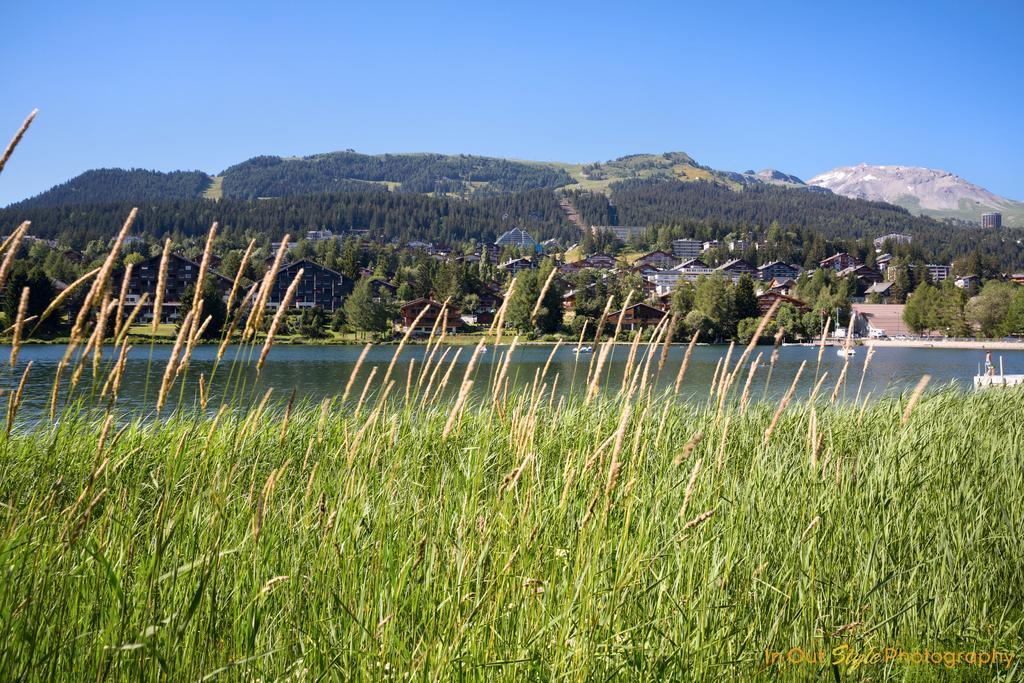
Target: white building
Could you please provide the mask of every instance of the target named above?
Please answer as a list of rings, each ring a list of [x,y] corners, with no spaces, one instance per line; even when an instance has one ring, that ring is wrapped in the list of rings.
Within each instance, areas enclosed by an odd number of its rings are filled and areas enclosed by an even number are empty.
[[[685,259],[691,259],[699,257],[704,252],[704,246],[701,241],[686,239],[677,239],[672,241],[672,253],[676,258]]]
[[[671,269],[658,271],[645,275],[646,279],[654,285],[659,295],[671,292],[682,282],[696,282],[700,277],[709,276],[715,271],[698,259],[691,259]]]
[[[949,278],[951,274],[951,265],[935,264],[926,264],[929,281],[934,282],[940,282]]]

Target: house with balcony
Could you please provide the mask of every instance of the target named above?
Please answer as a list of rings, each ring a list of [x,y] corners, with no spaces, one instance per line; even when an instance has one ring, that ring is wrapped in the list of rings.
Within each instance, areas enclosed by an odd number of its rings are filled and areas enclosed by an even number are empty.
[[[185,300],[186,291],[197,282],[201,264],[173,253],[168,256],[161,312],[161,322],[172,322],[178,320],[191,305],[191,300]],[[149,295],[146,303],[136,317],[138,322],[151,322],[153,317],[153,305],[156,295],[162,255],[157,255],[136,263],[133,268],[124,303],[126,308],[131,309],[137,306],[144,293]],[[208,267],[205,281],[211,284],[226,298],[233,281]],[[113,274],[113,281],[118,284],[123,276],[124,270]]]
[[[340,308],[343,304],[344,300],[353,289],[353,282],[339,273],[308,259],[302,259],[280,267],[273,279],[267,307],[276,308],[281,305],[287,291],[301,269],[303,273],[289,307],[301,309],[318,307],[325,311],[332,312]]]
[[[775,279],[796,279],[799,275],[800,269],[796,266],[779,261],[775,261],[758,267],[758,279],[765,282],[769,282]]]
[[[663,270],[673,268],[679,264],[680,260],[671,254],[660,250],[655,250],[643,255],[635,260],[632,265],[647,269],[651,268],[659,270]]]
[[[450,305],[446,307],[440,302],[425,298],[420,298],[405,303],[400,307],[401,329],[404,333],[411,329],[413,334],[430,334],[436,323],[438,331],[443,327],[450,333],[455,331],[461,327],[462,321],[459,309]]]
[[[834,270],[838,272],[861,265],[856,258],[845,252],[840,252],[822,260],[819,264],[820,267]]]

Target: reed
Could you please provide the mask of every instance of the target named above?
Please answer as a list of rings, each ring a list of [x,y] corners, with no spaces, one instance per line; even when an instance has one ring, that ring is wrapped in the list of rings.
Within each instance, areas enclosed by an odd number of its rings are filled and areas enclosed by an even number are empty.
[[[6,249],[3,260],[0,263],[0,289],[5,285],[7,276],[13,264],[22,241],[29,229],[30,225],[30,221],[25,221],[16,228],[7,242],[5,242]]]
[[[278,329],[285,313],[290,306],[298,286],[304,273],[304,269],[299,269],[295,277],[288,287],[282,300],[279,304],[267,333],[265,341],[260,353],[256,366],[257,371],[261,370],[271,349]]]
[[[159,265],[158,274],[157,287],[155,291],[153,309],[153,317],[151,327],[151,331],[154,335],[158,329],[162,315],[163,302],[166,288],[166,281],[170,256],[171,254],[172,242],[169,238],[165,240]]]
[[[28,129],[38,113],[38,109],[34,109],[26,118],[5,149],[0,159],[0,172],[1,174],[14,151],[26,133]]]
[[[512,678],[537,667],[557,678],[645,677],[647,656],[658,653],[660,677],[752,679],[766,674],[763,651],[876,629],[907,647],[971,649],[975,632],[963,623],[988,625],[987,646],[1015,652],[1023,640],[1019,620],[1001,619],[1024,587],[1015,563],[1017,496],[1024,472],[998,464],[1014,461],[1024,436],[1002,426],[1024,417],[1024,393],[928,393],[924,383],[905,400],[886,396],[863,406],[839,403],[820,410],[796,400],[795,381],[775,409],[760,403],[719,416],[718,404],[679,401],[670,387],[660,395],[640,391],[653,372],[664,326],[624,383],[634,391],[549,400],[544,367],[538,367],[533,384],[502,391],[502,411],[493,410],[491,392],[475,393],[475,375],[464,377],[457,396],[435,404],[423,399],[455,365],[441,353],[421,391],[402,369],[410,395],[381,384],[384,368],[349,375],[364,386],[356,410],[338,400],[308,403],[287,395],[277,404],[268,390],[251,408],[225,406],[214,416],[179,412],[167,419],[72,418],[40,428],[18,428],[20,392],[33,381],[27,370],[9,402],[4,477],[0,484],[0,533],[5,569],[19,579],[0,583],[1,677],[16,680],[18,671],[46,671],[63,680],[179,678],[196,681],[227,665],[239,677],[287,678],[300,651],[274,648],[303,623],[302,666],[310,677],[341,670],[352,678],[374,678],[386,665],[415,679],[458,676],[467,657],[499,662]],[[948,609],[906,610],[907,596],[922,593],[953,601]],[[612,646],[619,632],[645,632],[643,657]],[[965,602],[940,590],[959,579],[988,598]],[[980,555],[962,543],[977,533],[1006,551]],[[105,395],[113,397],[129,346],[123,341]],[[866,663],[854,673],[879,678],[905,670]],[[40,619],[55,603],[64,606],[62,619]],[[188,320],[179,331],[179,353],[193,332]],[[546,627],[553,647],[532,647]],[[593,628],[590,644],[579,641],[581,625]],[[329,645],[340,637],[352,647],[340,651]],[[806,671],[776,672],[795,681]],[[752,638],[765,645],[752,652],[745,648]]]
[[[20,348],[30,292],[29,287],[24,287],[21,292],[14,325],[9,362],[11,369],[16,366]]]
[[[212,252],[213,246],[216,236],[218,227],[218,223],[214,222],[209,230],[195,283],[192,303],[191,308],[196,309],[202,300],[206,277]]]
[[[263,320],[273,285],[274,280],[286,253],[290,235],[286,233],[270,267],[266,272],[256,294],[252,313],[247,320],[247,324],[243,334],[243,341],[253,337],[261,330]]]
[[[244,252],[230,290],[226,305],[227,312],[229,316],[234,311],[234,305],[237,294],[250,260],[252,252],[255,246],[256,240],[252,238]]]

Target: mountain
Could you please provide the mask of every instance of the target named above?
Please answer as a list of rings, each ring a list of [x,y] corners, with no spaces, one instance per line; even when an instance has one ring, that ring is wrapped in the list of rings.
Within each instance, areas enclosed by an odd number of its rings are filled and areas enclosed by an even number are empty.
[[[205,197],[211,199],[231,198],[250,199],[350,191],[391,191],[407,193],[433,193],[456,196],[490,196],[541,189],[550,189],[573,183],[573,179],[565,170],[554,165],[468,155],[414,154],[365,155],[350,151],[299,157],[258,156],[232,166],[215,177],[198,171],[168,173],[138,169],[103,169],[88,171],[60,185],[15,205],[27,207],[48,207],[99,202],[183,199]]]
[[[80,204],[129,200],[169,200],[199,197],[211,186],[212,179],[205,173],[198,171],[185,171],[163,172],[139,169],[104,168],[87,171],[37,196],[19,203],[19,206],[51,207]]]
[[[741,173],[717,170],[698,163],[685,152],[630,155],[604,162],[585,164],[522,161],[472,155],[410,154],[365,155],[349,150],[301,157],[258,156],[231,166],[215,176],[199,171],[163,172],[139,169],[101,169],[88,171],[36,196],[13,205],[23,207],[49,207],[118,201],[151,201],[194,198],[221,199],[226,198],[257,199],[337,192],[374,191],[441,195],[464,198],[493,196],[542,189],[570,188],[610,193],[612,184],[630,180],[708,181],[737,190],[747,186],[766,184],[808,188],[798,177],[772,170]]]
[[[1004,226],[1024,226],[1024,203],[1001,197],[954,174],[945,171],[920,167],[871,165],[863,163],[855,166],[839,167],[811,178],[808,184],[829,189],[833,192],[851,198],[883,201],[903,207],[917,214],[979,222],[982,213],[992,211],[1002,212]]]

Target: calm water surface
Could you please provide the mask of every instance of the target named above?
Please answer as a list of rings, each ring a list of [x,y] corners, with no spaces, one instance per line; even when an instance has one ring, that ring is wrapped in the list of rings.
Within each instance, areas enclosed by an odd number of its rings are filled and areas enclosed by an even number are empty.
[[[274,347],[262,372],[257,375],[254,361],[245,363],[249,348],[229,350],[216,372],[211,392],[211,406],[216,406],[223,395],[256,398],[272,387],[274,397],[284,400],[294,391],[297,399],[317,400],[341,394],[363,347],[357,346],[281,346]],[[932,388],[952,384],[968,391],[986,352],[969,350],[877,348],[865,377],[864,392],[876,396],[903,391],[926,373],[932,375]],[[47,412],[55,369],[65,350],[61,345],[28,345],[21,348],[17,369],[11,370],[6,362],[10,348],[0,346],[0,385],[6,394],[15,389],[27,362],[33,363],[20,416],[29,421]],[[139,347],[130,352],[118,404],[125,411],[150,413],[171,348],[167,346]],[[818,355],[818,347],[783,346],[770,383],[766,388],[767,368],[757,370],[752,395],[776,399],[784,394],[803,360],[808,366],[800,383],[805,396],[813,386]],[[686,399],[705,398],[717,365],[727,352],[726,346],[698,346],[693,353],[680,396]],[[554,354],[547,381],[558,375],[557,391],[564,395],[583,390],[592,354],[575,355],[573,345],[565,345]],[[195,400],[200,373],[210,382],[217,346],[196,347],[186,376],[178,381],[169,404],[190,404]],[[548,359],[554,345],[522,345],[516,348],[509,370],[510,380],[516,385],[530,384]],[[391,346],[372,347],[352,391],[357,398],[374,366],[378,368],[375,384],[379,383],[397,347]],[[410,346],[405,348],[392,374],[396,394],[404,393],[410,362],[417,374],[427,356],[425,346]],[[475,391],[485,392],[508,346],[492,347],[481,358]],[[620,387],[630,347],[621,344],[615,348],[605,371],[605,389],[616,390]],[[685,346],[673,346],[657,383],[658,388],[671,388],[685,352]],[[821,371],[829,374],[822,391],[829,393],[845,362],[832,347],[825,348]],[[94,385],[91,370],[85,370],[76,393],[86,405],[95,405],[105,371]],[[450,347],[444,360],[447,364],[461,348],[448,390],[457,386],[474,347]],[[860,380],[867,349],[859,348],[850,365],[846,397],[853,398]],[[1024,373],[1024,351],[1006,351],[993,354],[1002,357],[1006,373]],[[103,363],[108,366],[114,359],[114,348],[106,348]],[[771,353],[770,345],[755,349],[767,361]],[[742,348],[733,351],[733,364],[739,358]]]

